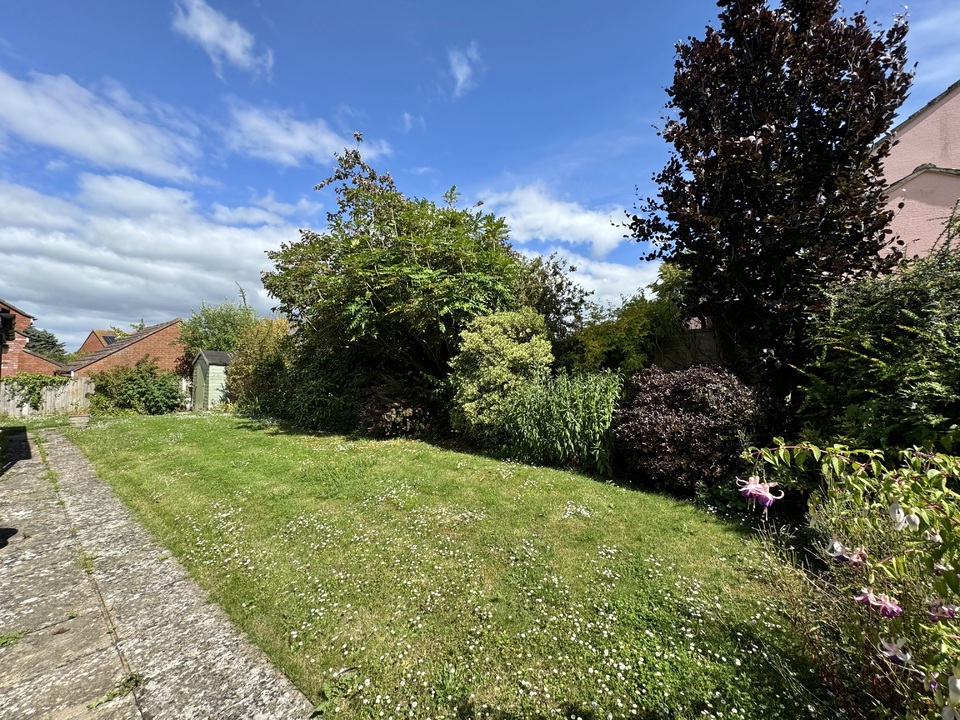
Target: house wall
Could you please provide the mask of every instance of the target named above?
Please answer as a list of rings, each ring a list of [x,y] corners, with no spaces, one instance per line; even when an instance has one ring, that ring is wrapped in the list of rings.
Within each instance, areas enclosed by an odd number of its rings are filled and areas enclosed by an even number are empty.
[[[945,96],[904,123],[897,130],[897,142],[884,162],[884,174],[889,185],[908,175],[922,164],[930,163],[942,168],[960,168],[960,84],[947,92]]]
[[[95,333],[91,332],[78,350],[79,353],[90,353],[102,349],[104,345]]]
[[[26,336],[18,332],[13,340],[6,343],[8,350],[2,354],[0,362],[0,376],[5,377],[9,377],[20,372],[20,367],[21,359],[24,354],[23,350],[28,340]]]
[[[944,230],[947,219],[960,195],[960,176],[929,171],[912,178],[895,192],[886,209],[894,211],[895,215],[890,227],[894,234],[908,243],[904,248],[906,256],[927,255]],[[905,207],[896,209],[902,198]]]
[[[4,312],[12,312],[15,316],[14,328],[18,331],[13,341],[7,341],[8,351],[3,353],[0,362],[0,376],[10,376],[20,371],[19,367],[23,354],[23,350],[29,338],[21,333],[32,323],[32,318],[16,310],[5,305],[0,305]]]
[[[19,358],[19,372],[24,373],[33,373],[47,375],[53,375],[60,369],[60,365],[47,359],[29,352],[23,352]]]
[[[132,367],[140,360],[148,356],[155,360],[159,369],[166,371],[178,371],[178,362],[184,351],[183,345],[180,341],[180,324],[178,323],[150,335],[127,347],[122,348],[99,360],[75,371],[77,377],[88,377],[100,372],[121,366]]]

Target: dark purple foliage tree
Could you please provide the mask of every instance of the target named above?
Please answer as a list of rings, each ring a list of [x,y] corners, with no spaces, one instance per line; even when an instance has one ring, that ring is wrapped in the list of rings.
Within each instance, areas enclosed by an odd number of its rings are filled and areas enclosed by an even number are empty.
[[[910,85],[913,73],[905,68],[907,22],[900,17],[885,31],[869,23],[861,11],[849,18],[837,17],[837,0],[784,0],[775,8],[765,0],[720,0],[719,30],[708,26],[705,37],[679,44],[667,109],[672,112],[660,134],[674,147],[670,160],[656,177],[658,197],[643,202],[629,224],[635,239],[654,243],[649,258],[665,258],[691,273],[685,300],[687,314],[713,317],[724,362],[743,378],[785,393],[796,385],[796,369],[807,360],[806,319],[821,303],[820,289],[835,280],[883,272],[895,262],[896,252],[881,258],[880,252],[888,243],[882,164],[892,144],[888,131]]]

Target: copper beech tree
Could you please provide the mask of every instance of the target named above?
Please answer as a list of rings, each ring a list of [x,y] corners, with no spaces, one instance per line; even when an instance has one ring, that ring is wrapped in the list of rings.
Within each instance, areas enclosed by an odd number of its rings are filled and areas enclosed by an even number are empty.
[[[672,147],[670,160],[654,179],[660,188],[656,197],[641,202],[628,222],[634,238],[653,243],[648,259],[665,258],[691,274],[683,302],[688,315],[713,318],[722,360],[746,381],[762,384],[784,396],[796,386],[797,372],[810,355],[804,343],[808,316],[819,308],[822,288],[839,279],[885,272],[896,260],[897,253],[880,254],[890,243],[882,167],[893,141],[887,133],[911,83],[912,72],[906,68],[906,20],[898,16],[886,31],[869,22],[862,12],[839,18],[837,0],[784,0],[773,7],[765,0],[720,0],[719,27],[707,27],[704,37],[678,44],[673,83],[668,89],[667,118],[661,134]]]

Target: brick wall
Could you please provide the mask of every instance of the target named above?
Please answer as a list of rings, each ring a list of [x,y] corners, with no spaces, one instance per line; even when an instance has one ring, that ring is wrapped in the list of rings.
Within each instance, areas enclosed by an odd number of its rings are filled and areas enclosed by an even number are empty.
[[[22,371],[19,366],[23,355],[23,348],[29,339],[21,333],[33,322],[30,317],[15,309],[0,302],[0,310],[13,313],[15,317],[14,326],[18,332],[14,340],[6,343],[9,348],[8,352],[3,353],[0,363],[0,376],[9,377],[18,372]]]
[[[47,375],[53,375],[60,369],[60,365],[33,353],[27,352],[22,352],[19,357],[19,367],[18,372],[25,373],[35,373]],[[6,371],[4,375],[6,378]]]
[[[75,374],[79,377],[88,377],[99,372],[121,366],[133,367],[141,358],[149,356],[154,360],[160,370],[177,371],[179,361],[184,351],[180,338],[180,322],[154,333],[97,361],[77,370]]]
[[[23,350],[28,340],[26,336],[20,333],[17,333],[14,340],[7,342],[8,350],[2,354],[2,370],[0,370],[1,377],[9,377],[20,371],[20,365],[21,359],[24,355]]]
[[[90,353],[101,349],[105,346],[100,340],[95,333],[91,332],[78,350],[79,353]]]

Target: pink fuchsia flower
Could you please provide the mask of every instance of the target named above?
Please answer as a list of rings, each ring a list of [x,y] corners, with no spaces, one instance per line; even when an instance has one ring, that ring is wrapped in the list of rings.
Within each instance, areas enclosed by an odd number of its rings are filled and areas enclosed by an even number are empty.
[[[859,547],[853,549],[845,547],[838,541],[834,539],[831,542],[827,550],[828,554],[839,561],[846,562],[856,568],[866,564],[868,556],[865,550]]]
[[[740,492],[748,501],[748,506],[752,508],[758,503],[764,508],[764,515],[767,515],[767,510],[775,501],[783,498],[784,494],[782,491],[777,494],[772,489],[779,484],[775,482],[762,482],[759,476],[753,475],[745,480],[737,478],[736,482],[740,487]]]
[[[882,616],[890,618],[900,616],[904,610],[899,605],[896,599],[884,594],[875,594],[870,588],[863,588],[858,596],[855,597],[856,600],[865,604],[873,610],[878,611]]]
[[[878,649],[885,658],[894,664],[901,665],[911,664],[911,652],[902,649],[906,642],[906,638],[901,638],[894,642],[881,639]]]
[[[952,620],[956,619],[960,608],[954,604],[946,604],[942,599],[938,599],[929,607],[928,614],[932,622],[944,620]]]

